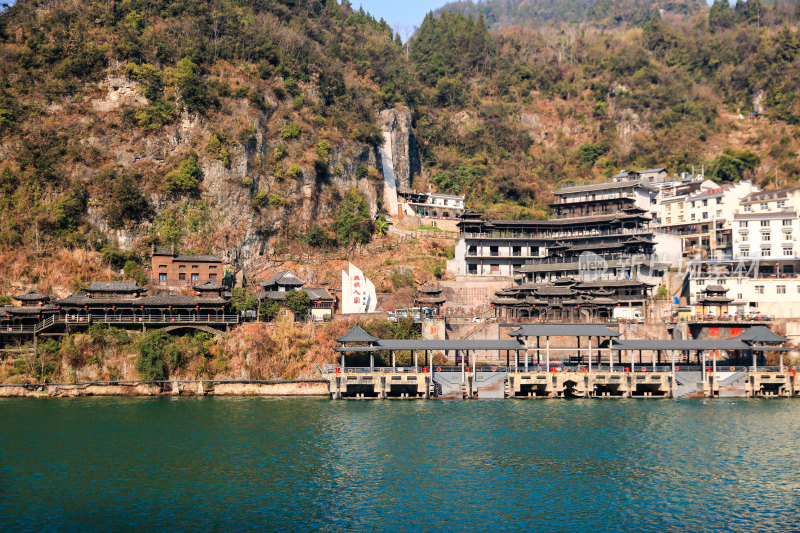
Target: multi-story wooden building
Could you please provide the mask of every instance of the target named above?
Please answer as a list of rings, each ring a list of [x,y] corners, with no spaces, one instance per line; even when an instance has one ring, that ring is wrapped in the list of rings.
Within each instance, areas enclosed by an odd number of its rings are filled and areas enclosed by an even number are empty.
[[[525,317],[567,319],[611,318],[617,306],[643,308],[652,287],[660,281],[668,266],[658,261],[656,255],[656,240],[650,225],[649,208],[656,193],[654,189],[637,180],[621,180],[610,183],[565,187],[554,193],[559,200],[551,206],[552,218],[540,221],[485,220],[470,211],[460,220],[461,238],[456,247],[456,263],[462,275],[514,276],[516,285],[499,292],[492,303],[497,314],[511,318]]]

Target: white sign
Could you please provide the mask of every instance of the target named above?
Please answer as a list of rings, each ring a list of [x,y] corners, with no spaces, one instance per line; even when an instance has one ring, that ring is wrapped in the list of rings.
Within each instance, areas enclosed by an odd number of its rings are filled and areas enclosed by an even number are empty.
[[[345,314],[374,312],[376,308],[377,300],[375,288],[372,282],[365,277],[362,271],[350,262],[348,268],[349,272],[342,271],[342,313]]]

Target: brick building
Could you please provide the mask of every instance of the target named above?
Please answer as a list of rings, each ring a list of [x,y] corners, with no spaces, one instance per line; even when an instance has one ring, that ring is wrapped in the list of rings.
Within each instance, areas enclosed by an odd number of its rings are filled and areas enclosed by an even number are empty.
[[[151,267],[151,283],[155,286],[173,289],[181,289],[186,287],[199,285],[209,282],[221,284],[224,276],[224,272],[222,260],[219,256],[209,255],[177,255],[172,250],[164,249],[156,249],[152,252]]]

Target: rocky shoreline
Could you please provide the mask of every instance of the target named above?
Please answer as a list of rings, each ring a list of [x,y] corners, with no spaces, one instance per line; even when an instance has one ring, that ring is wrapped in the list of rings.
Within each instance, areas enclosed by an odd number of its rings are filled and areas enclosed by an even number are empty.
[[[141,396],[145,397],[166,396],[329,396],[327,380],[267,380],[258,381],[246,380],[226,381],[204,380],[182,380],[158,382],[143,382],[137,381],[31,384],[0,384],[0,397],[30,397],[34,398],[53,397],[116,396]]]

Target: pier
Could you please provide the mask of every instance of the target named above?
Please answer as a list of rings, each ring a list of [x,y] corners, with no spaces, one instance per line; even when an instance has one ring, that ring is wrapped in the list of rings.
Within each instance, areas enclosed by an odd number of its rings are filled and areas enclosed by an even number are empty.
[[[789,349],[774,344],[787,341],[767,329],[755,330],[733,339],[715,339],[619,340],[619,333],[601,324],[528,324],[516,326],[507,339],[487,340],[403,340],[374,338],[358,326],[339,339],[340,365],[328,365],[322,370],[333,399],[375,399],[494,398],[498,399],[599,398],[761,397],[766,398],[800,396],[800,386],[794,369],[783,366],[782,352]],[[777,366],[758,365],[759,355],[767,351],[781,352],[781,364]],[[475,355],[495,351],[499,361],[505,357],[504,364],[487,364]],[[576,348],[551,347],[552,337],[574,339]],[[411,359],[412,365],[397,365],[397,352],[404,352],[404,359]],[[436,364],[434,354],[446,358],[447,364]],[[385,363],[376,365],[376,354],[380,354]]]

